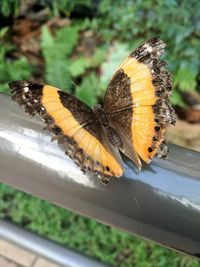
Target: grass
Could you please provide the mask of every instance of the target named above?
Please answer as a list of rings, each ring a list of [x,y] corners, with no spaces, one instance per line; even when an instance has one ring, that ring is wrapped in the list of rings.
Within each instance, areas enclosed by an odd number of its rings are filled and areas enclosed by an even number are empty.
[[[14,189],[2,184],[0,186],[0,217],[8,219],[34,232],[46,237],[74,250],[81,252],[81,253],[97,259],[112,266],[129,267],[137,266],[138,267],[153,267],[157,266],[164,267],[199,267],[200,263],[196,260],[165,248],[148,241],[145,241],[137,237],[129,235],[129,234],[99,223],[95,221],[58,207],[45,201]]]

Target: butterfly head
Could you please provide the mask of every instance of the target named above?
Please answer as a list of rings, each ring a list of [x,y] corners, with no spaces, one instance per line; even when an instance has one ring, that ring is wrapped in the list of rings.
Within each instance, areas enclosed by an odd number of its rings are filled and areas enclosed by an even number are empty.
[[[96,104],[93,108],[93,112],[94,111],[97,118],[104,127],[108,127],[109,123],[108,116],[107,114],[100,104]]]

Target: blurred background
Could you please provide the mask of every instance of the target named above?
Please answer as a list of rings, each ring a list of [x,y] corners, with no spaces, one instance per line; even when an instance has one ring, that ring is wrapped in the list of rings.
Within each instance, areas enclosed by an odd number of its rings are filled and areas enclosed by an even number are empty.
[[[172,73],[174,90],[171,100],[178,117],[176,127],[169,127],[167,134],[169,141],[195,150],[200,151],[200,1],[196,0],[187,1],[171,0],[128,1],[92,0],[63,1],[37,0],[0,0],[0,92],[9,94],[7,83],[12,80],[26,79],[49,84],[61,88],[66,91],[77,96],[91,106],[97,103],[102,103],[106,87],[116,68],[127,55],[138,45],[155,36],[160,36],[167,44],[164,59],[168,61],[168,67]],[[40,234],[61,244],[113,266],[162,267],[189,266],[193,267],[200,266],[199,262],[189,257],[174,252],[150,242],[109,227],[73,213],[21,192],[4,185],[0,185],[0,217],[8,219],[30,230]]]

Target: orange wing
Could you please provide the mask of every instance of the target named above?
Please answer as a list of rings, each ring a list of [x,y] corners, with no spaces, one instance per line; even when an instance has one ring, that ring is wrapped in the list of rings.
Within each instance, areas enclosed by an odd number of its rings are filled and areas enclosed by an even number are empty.
[[[93,110],[76,98],[51,86],[23,81],[17,81],[9,84],[9,85],[12,90],[12,96],[19,104],[23,106],[26,112],[32,115],[36,113],[40,114],[44,120],[46,125],[46,128],[54,134],[54,139],[57,139],[59,143],[64,143],[67,147],[66,153],[80,166],[83,171],[89,170],[98,173],[103,182],[107,183],[111,176],[121,177],[123,171],[121,159],[118,150],[108,143],[101,126],[96,120]]]
[[[171,94],[171,77],[169,72],[163,66],[167,63],[158,59],[162,55],[166,44],[157,38],[153,38],[136,49],[119,67],[116,73],[110,83],[107,90],[105,100],[105,109],[110,115],[111,120],[120,134],[123,129],[124,141],[124,145],[123,152],[135,162],[140,169],[141,163],[139,157],[148,163],[149,163],[156,154],[161,157],[166,157],[167,153],[167,149],[164,144],[165,140],[164,136],[166,127],[169,123],[175,124],[175,117],[174,112],[169,103],[169,97]],[[131,156],[130,149],[130,144],[133,152]],[[129,151],[126,150],[129,145]]]

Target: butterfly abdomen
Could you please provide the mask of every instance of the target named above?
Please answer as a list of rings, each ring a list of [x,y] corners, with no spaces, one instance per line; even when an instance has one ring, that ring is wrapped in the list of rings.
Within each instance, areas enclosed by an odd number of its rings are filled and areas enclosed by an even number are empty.
[[[113,128],[110,126],[106,128],[107,136],[112,145],[116,146],[117,148],[121,148],[122,146],[123,145],[120,137],[114,129],[115,128]]]
[[[93,109],[97,117],[97,118],[101,124],[103,126],[107,136],[111,144],[119,148],[123,147],[122,146],[122,142],[120,137],[112,126],[110,122],[108,114],[105,111],[101,106],[101,105],[98,104],[94,106]]]

